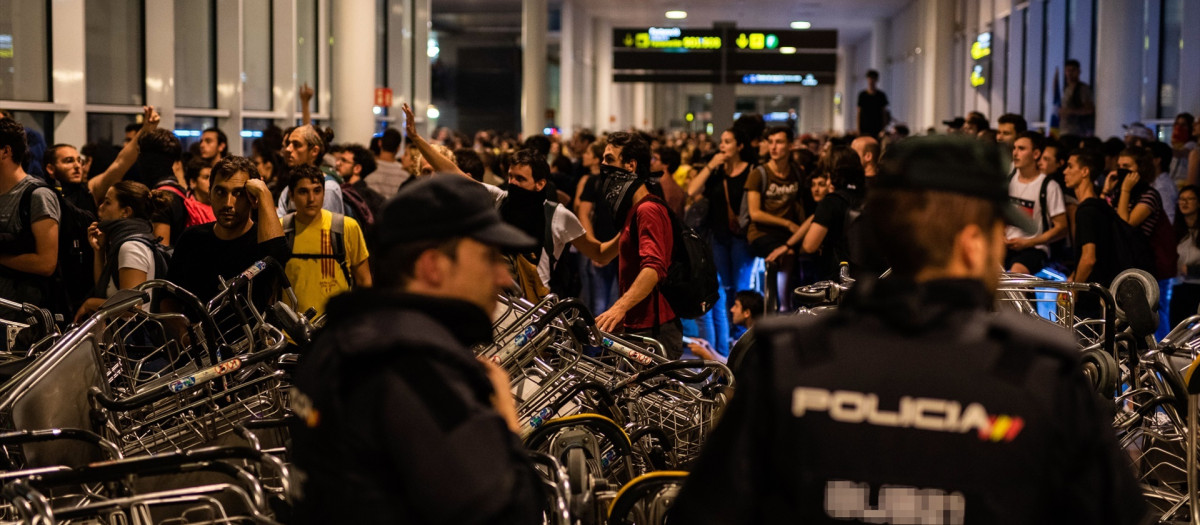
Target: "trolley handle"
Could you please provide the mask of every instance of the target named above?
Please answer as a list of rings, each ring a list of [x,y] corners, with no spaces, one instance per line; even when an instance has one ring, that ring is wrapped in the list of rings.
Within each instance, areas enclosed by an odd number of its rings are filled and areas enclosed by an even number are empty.
[[[121,451],[113,442],[89,430],[69,428],[53,428],[38,430],[20,430],[0,433],[0,446],[47,442],[51,441],[64,440],[82,441],[93,445],[105,452],[109,459],[118,460],[123,458]]]
[[[204,336],[207,340],[206,346],[210,352],[210,358],[216,361],[215,349],[219,339],[217,335],[219,332],[215,322],[212,318],[208,309],[193,293],[169,281],[158,279],[142,282],[133,289],[144,292],[151,290],[159,290],[168,294],[183,307],[187,316],[198,319]]]
[[[642,383],[653,377],[663,376],[686,383],[698,383],[706,381],[716,372],[722,372],[730,381],[730,387],[733,387],[733,375],[726,366],[717,361],[695,360],[680,360],[663,363],[646,370],[636,373],[614,385],[612,392],[617,392],[634,383]],[[698,372],[684,373],[682,369],[701,368]]]
[[[282,348],[274,350],[266,350],[231,358],[195,372],[189,375],[177,377],[172,381],[123,399],[116,399],[109,393],[96,386],[89,388],[89,394],[103,407],[111,410],[128,411],[147,405],[178,393],[197,388],[236,371],[248,368],[261,362],[267,361],[282,352]]]

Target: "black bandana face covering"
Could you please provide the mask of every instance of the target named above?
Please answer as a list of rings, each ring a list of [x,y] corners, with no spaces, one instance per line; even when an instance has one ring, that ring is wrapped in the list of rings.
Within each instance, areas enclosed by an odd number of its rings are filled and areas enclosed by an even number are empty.
[[[619,229],[624,225],[625,214],[627,213],[632,200],[632,196],[644,181],[634,173],[619,167],[601,164],[601,195],[612,214],[615,227]]]

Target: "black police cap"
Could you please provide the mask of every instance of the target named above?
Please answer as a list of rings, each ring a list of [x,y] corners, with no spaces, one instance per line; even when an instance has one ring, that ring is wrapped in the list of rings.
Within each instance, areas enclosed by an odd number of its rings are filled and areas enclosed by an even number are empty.
[[[389,247],[397,244],[417,241],[468,237],[488,245],[521,250],[529,249],[536,245],[535,240],[517,228],[504,222],[493,204],[494,200],[481,184],[458,174],[434,174],[405,185],[384,207],[378,230],[381,247]]]

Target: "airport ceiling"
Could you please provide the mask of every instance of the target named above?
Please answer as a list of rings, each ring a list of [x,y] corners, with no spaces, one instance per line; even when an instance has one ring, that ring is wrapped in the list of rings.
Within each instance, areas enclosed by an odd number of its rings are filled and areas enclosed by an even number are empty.
[[[612,20],[615,26],[647,27],[651,26],[710,27],[714,21],[733,21],[742,27],[786,29],[791,21],[809,21],[814,29],[838,29],[841,42],[852,43],[868,35],[874,20],[891,16],[912,0],[610,0],[576,2],[592,14]],[[434,29],[451,32],[494,33],[520,34],[522,0],[432,0]],[[686,20],[668,20],[664,14],[671,10],[682,10],[688,13]],[[550,0],[552,6],[562,2]]]

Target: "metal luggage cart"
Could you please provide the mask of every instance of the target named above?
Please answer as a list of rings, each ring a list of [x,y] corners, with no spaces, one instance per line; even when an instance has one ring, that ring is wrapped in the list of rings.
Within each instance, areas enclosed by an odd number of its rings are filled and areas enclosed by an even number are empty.
[[[206,305],[206,309],[215,326],[218,345],[218,360],[227,358],[233,355],[253,352],[272,345],[269,330],[263,331],[271,324],[264,313],[265,304],[275,305],[282,304],[295,308],[298,302],[281,265],[272,258],[268,257],[253,264],[240,274],[222,282],[221,289]],[[258,302],[264,303],[264,308],[259,308]],[[276,301],[277,297],[284,300]]]
[[[621,487],[616,496],[608,507],[606,524],[611,525],[637,524],[642,525],[661,525],[666,523],[666,515],[673,504],[689,473],[682,471],[661,471],[642,475]]]
[[[53,315],[46,309],[27,303],[19,303],[0,298],[0,327],[3,327],[3,339],[0,343],[0,367],[20,367],[15,362],[34,355],[50,347],[60,334]]]
[[[715,426],[728,401],[728,393],[735,388],[733,373],[723,364],[715,361],[690,360],[665,363],[635,374],[613,386],[610,393],[625,412],[631,426],[631,437],[636,446],[646,451],[661,451],[662,457],[658,457],[658,452],[646,454],[653,461],[641,471],[688,468],[699,456],[706,439]]]
[[[1095,283],[1081,283],[1046,280],[1023,274],[1003,273],[996,292],[997,307],[1018,312],[1067,329],[1074,333],[1082,349],[1103,348],[1111,354],[1113,350],[1114,324],[1116,317],[1114,299],[1108,288]],[[1102,303],[1103,318],[1098,319],[1078,318],[1075,308],[1078,294],[1093,294],[1098,296]],[[1039,306],[1044,310],[1049,310],[1049,317],[1044,317],[1039,311]]]
[[[176,523],[274,523],[272,516],[289,508],[297,493],[290,468],[273,456],[247,447],[214,447],[184,452],[116,459],[87,465],[48,467],[0,473],[4,496],[10,506],[0,506],[0,519],[18,517],[34,523],[33,518],[57,522]],[[274,489],[263,485],[262,478],[274,480],[279,486]]]

